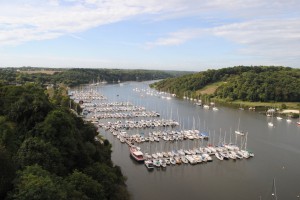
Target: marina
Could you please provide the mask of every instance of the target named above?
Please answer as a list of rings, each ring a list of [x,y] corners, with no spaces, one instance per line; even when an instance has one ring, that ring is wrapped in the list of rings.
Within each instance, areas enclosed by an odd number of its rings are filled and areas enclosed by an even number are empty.
[[[201,133],[200,130],[195,129],[195,118],[193,118],[193,125],[194,129],[190,130],[184,130],[180,129],[180,123],[172,119],[145,119],[147,118],[160,117],[159,113],[155,111],[147,112],[145,107],[135,106],[129,102],[111,102],[105,103],[91,102],[97,100],[110,100],[95,91],[92,90],[85,93],[81,92],[74,92],[72,96],[77,103],[81,101],[81,107],[87,121],[90,121],[103,130],[109,132],[118,139],[121,143],[125,143],[129,145],[129,151],[131,156],[138,162],[142,162],[146,161],[145,165],[147,169],[153,169],[148,165],[152,166],[165,168],[172,164],[190,164],[192,165],[204,162],[212,162],[214,157],[220,160],[226,160],[231,159],[233,160],[254,157],[254,153],[250,152],[246,149],[246,138],[242,138],[240,148],[237,144],[238,135],[245,136],[239,131],[235,131],[235,143],[231,143],[231,137],[232,133],[230,133],[230,142],[226,143],[226,135],[222,139],[222,133],[220,129],[219,141],[216,146],[209,141],[210,136],[205,133]],[[158,142],[163,143],[158,151],[157,147],[151,152],[151,142]],[[149,143],[148,148],[141,149],[138,145],[142,143]],[[143,91],[147,94],[153,95],[149,90],[143,90],[133,89],[139,92]],[[135,121],[131,120],[119,121],[120,118],[124,119],[131,118],[139,118]],[[135,129],[143,134],[132,134],[131,129]],[[154,96],[162,95],[166,95],[166,93],[156,92]],[[102,119],[114,119],[114,121],[110,121],[103,123]],[[185,140],[195,141],[191,144],[188,142],[186,146]],[[244,150],[242,143],[244,139]],[[80,96],[75,95],[80,93]],[[122,113],[117,112],[122,111]],[[150,131],[145,129],[150,129]]]
[[[278,185],[283,184],[288,178],[294,180],[294,183],[298,183],[286,169],[290,170],[295,174],[299,174],[294,165],[287,165],[287,159],[292,163],[298,162],[291,157],[300,154],[300,151],[294,141],[299,141],[299,129],[295,120],[288,123],[284,120],[272,121],[275,125],[272,129],[267,125],[268,119],[258,113],[221,107],[214,111],[211,105],[209,110],[195,104],[195,100],[180,100],[170,94],[163,94],[164,98],[158,95],[151,95],[148,83],[131,83],[108,85],[92,88],[104,96],[103,100],[91,101],[89,106],[84,105],[85,109],[90,109],[87,113],[86,119],[93,122],[99,129],[99,134],[112,143],[112,158],[115,164],[120,166],[128,178],[127,185],[133,195],[133,199],[152,199],[154,194],[158,199],[183,199],[188,195],[190,199],[199,199],[199,197],[206,199],[259,199],[260,196],[264,197],[268,187],[269,178],[277,177]],[[96,117],[100,114],[131,113],[136,111],[118,111],[119,106],[144,108],[143,112],[150,112],[157,113],[157,116],[144,115],[131,118],[119,118],[115,116],[108,118]],[[281,197],[294,197],[298,190],[296,187],[291,186],[288,191],[278,191]],[[131,153],[130,148],[138,148],[138,156],[142,156],[142,161],[137,161]],[[101,103],[104,108],[111,107],[110,111],[94,111],[100,107]],[[287,142],[293,145],[293,149],[284,147]],[[271,164],[272,168],[265,166],[266,161]],[[109,106],[112,101],[116,105]],[[235,134],[239,131],[244,134]],[[278,156],[284,156],[281,160]],[[231,184],[226,184],[229,180]]]

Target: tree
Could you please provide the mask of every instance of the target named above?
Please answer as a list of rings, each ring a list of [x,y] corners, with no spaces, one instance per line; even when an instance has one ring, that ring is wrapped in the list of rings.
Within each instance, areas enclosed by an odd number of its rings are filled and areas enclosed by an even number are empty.
[[[7,192],[12,188],[12,182],[15,176],[15,167],[13,162],[9,154],[4,147],[0,145],[0,199],[4,199],[4,196],[5,198]]]
[[[24,141],[20,147],[17,154],[17,159],[19,163],[21,168],[23,168],[27,166],[37,164],[41,166],[45,169],[53,173],[60,174],[64,174],[65,170],[62,164],[62,158],[60,153],[58,149],[52,145],[51,144],[50,142],[46,142],[43,140],[37,137],[30,137],[25,140]]]
[[[9,194],[8,199],[21,200],[29,200],[27,199],[36,200],[40,200],[67,199],[65,191],[64,191],[61,183],[61,179],[57,177],[52,175],[47,171],[43,169],[38,165],[35,165],[26,167],[23,171],[19,171],[17,178],[15,182],[15,187],[13,191]]]
[[[5,118],[7,117],[0,116],[0,145],[3,145],[9,152],[14,153],[17,151],[20,141],[18,140],[15,128],[16,125],[14,123],[10,122]]]
[[[66,178],[66,182],[68,195],[68,199],[93,200],[106,199],[104,193],[103,186],[95,180],[93,179],[89,176],[83,173],[76,170],[70,175],[70,176]]]

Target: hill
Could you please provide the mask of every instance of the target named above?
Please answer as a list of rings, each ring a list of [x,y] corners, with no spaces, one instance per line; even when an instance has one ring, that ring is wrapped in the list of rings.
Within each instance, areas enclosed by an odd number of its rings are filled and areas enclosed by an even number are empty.
[[[210,70],[174,78],[169,78],[153,84],[150,86],[160,90],[174,92],[178,97],[186,96],[194,98],[217,98],[228,101],[235,101],[237,100],[253,102],[300,102],[300,69],[295,69],[287,67],[261,66],[238,66],[236,67],[232,67],[215,70]]]
[[[10,84],[23,84],[27,82],[33,82],[43,84],[58,84],[62,83],[68,86],[77,86],[81,84],[89,84],[89,83],[105,81],[109,83],[120,81],[139,81],[156,80],[180,76],[192,72],[176,71],[148,70],[144,70],[114,69],[97,69],[79,68],[69,69],[43,68],[23,67],[21,68],[4,68],[0,69],[0,81]]]
[[[94,139],[98,134],[95,126],[90,123],[86,123],[69,109],[70,103],[69,97],[65,95],[63,89],[55,90],[52,95],[47,95],[44,89],[36,84],[27,84],[20,86],[14,86],[0,85],[0,199],[43,199],[48,200],[57,199],[61,200],[74,199],[105,199],[109,200],[118,199],[129,199],[129,195],[126,188],[125,182],[126,178],[122,174],[120,167],[113,165],[111,158],[111,144],[106,140],[100,143]],[[76,105],[72,101],[71,105],[75,108]]]

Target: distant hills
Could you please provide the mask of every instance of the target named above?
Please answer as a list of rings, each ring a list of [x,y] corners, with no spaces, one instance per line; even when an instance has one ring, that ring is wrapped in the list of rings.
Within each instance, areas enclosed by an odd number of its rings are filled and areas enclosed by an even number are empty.
[[[175,71],[152,70],[132,69],[133,70],[125,69],[95,69],[81,68],[67,69],[63,68],[59,69],[55,68],[52,69],[46,68],[21,67],[23,68],[4,68],[0,69],[0,81],[5,83],[16,84],[22,84],[26,82],[34,82],[44,84],[57,84],[62,83],[68,86],[76,86],[82,84],[86,84],[100,82],[104,81],[110,83],[121,81],[139,81],[156,80],[179,76],[192,73],[193,72]]]
[[[238,66],[234,67],[224,68],[216,70],[209,70],[197,73],[189,74],[174,78],[168,78],[150,85],[158,90],[167,91],[173,93],[180,97],[185,96],[195,98],[217,98],[229,101],[233,101],[238,100],[254,102],[300,102],[300,69],[285,67],[263,66]]]

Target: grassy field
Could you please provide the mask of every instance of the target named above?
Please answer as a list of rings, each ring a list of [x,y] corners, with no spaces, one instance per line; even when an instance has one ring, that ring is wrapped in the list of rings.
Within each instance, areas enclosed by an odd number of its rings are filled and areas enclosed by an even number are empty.
[[[225,82],[216,82],[212,84],[210,84],[206,86],[200,90],[196,91],[196,94],[197,96],[206,94],[211,95],[209,94],[214,94],[214,93],[219,86],[222,86],[220,85],[227,83]]]

